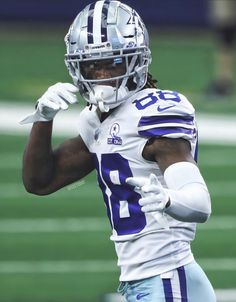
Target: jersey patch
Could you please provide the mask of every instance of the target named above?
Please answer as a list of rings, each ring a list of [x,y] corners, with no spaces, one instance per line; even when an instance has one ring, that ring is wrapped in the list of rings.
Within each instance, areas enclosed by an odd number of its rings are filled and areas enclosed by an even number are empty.
[[[122,141],[121,137],[118,136],[118,135],[120,131],[120,125],[118,123],[115,123],[111,126],[110,131],[110,135],[112,136],[107,139],[107,144],[112,145],[112,144],[115,145],[122,145]]]

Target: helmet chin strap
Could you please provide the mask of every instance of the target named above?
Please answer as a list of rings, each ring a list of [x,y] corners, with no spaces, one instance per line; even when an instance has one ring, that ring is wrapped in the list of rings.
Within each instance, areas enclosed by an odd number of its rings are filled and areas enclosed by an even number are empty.
[[[107,112],[111,109],[115,108],[116,107],[120,104],[117,100],[118,99],[124,99],[127,94],[127,90],[126,88],[121,86],[117,89],[111,86],[103,85],[97,85],[93,86],[93,91],[90,91],[89,96],[89,102],[93,104],[97,105],[101,112]]]

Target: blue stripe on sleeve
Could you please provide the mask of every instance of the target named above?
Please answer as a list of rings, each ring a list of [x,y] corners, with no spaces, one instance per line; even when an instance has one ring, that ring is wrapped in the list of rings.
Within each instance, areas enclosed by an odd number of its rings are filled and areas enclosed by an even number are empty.
[[[190,136],[192,136],[194,133],[194,129],[187,129],[183,127],[162,127],[160,128],[153,128],[151,129],[138,131],[138,132],[140,136],[151,137],[159,137],[166,136],[172,134],[178,134],[181,136],[185,135]]]
[[[194,120],[193,116],[188,115],[184,116],[174,115],[170,115],[166,116],[145,116],[141,118],[138,124],[138,127],[146,126],[151,125],[161,124],[172,123],[185,124],[189,125],[193,125],[193,120]]]

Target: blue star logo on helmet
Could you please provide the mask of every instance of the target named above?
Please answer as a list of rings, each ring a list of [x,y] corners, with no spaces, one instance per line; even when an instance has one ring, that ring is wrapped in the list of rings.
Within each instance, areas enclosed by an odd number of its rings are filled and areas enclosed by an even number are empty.
[[[126,46],[126,48],[131,48],[136,47],[136,43],[134,41],[130,41]]]

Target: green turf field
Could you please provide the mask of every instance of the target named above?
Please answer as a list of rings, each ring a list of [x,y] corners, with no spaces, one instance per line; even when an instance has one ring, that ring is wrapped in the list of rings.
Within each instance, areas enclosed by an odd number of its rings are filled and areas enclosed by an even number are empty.
[[[98,188],[94,174],[79,182],[65,188],[51,196],[41,197],[32,196],[24,191],[21,179],[21,162],[23,150],[27,139],[25,135],[21,136],[1,134],[0,128],[1,143],[0,152],[0,243],[0,302],[101,302],[103,294],[117,291],[119,271],[116,267],[116,258],[113,244],[109,241],[110,229],[106,216],[101,194]],[[199,165],[208,185],[212,196],[213,214],[209,222],[199,227],[193,246],[194,254],[208,274],[215,288],[236,288],[236,244],[235,240],[236,220],[236,173],[235,146],[200,145]],[[48,86],[58,81],[70,81],[63,63],[64,46],[62,36],[66,30],[61,29],[56,32],[28,31],[14,28],[7,31],[0,30],[0,100],[34,102]],[[204,96],[203,91],[211,77],[213,68],[213,41],[207,36],[194,35],[194,39],[187,36],[181,36],[161,34],[153,36],[152,44],[154,61],[152,71],[159,79],[160,87],[182,91],[190,96],[198,111],[211,112],[223,112],[229,114],[236,114],[236,96],[221,101],[210,100]],[[54,145],[59,143],[65,138],[55,138]]]

